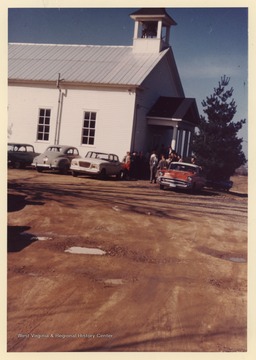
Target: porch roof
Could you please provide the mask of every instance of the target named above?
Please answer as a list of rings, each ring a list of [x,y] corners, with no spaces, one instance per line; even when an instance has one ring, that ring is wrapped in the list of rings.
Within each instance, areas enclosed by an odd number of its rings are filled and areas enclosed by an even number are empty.
[[[189,123],[194,126],[197,126],[199,123],[199,119],[200,119],[196,102],[194,98],[170,97],[166,97],[160,96],[156,102],[150,110],[147,115],[147,119],[164,120],[180,121],[184,121]]]

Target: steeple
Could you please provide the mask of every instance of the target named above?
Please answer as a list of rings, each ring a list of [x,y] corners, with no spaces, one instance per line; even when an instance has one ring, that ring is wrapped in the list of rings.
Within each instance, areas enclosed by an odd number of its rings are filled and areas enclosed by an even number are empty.
[[[164,8],[141,8],[141,9],[131,14],[130,16],[135,22],[134,32],[133,47],[133,51],[136,53],[149,53],[160,52],[169,46],[170,27],[173,25],[177,25],[175,21],[169,16]]]

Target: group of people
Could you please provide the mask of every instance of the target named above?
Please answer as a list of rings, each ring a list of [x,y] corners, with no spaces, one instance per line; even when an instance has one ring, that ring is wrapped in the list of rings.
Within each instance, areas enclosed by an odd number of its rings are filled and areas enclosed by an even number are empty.
[[[157,173],[158,170],[168,169],[170,164],[170,163],[179,161],[183,161],[183,160],[175,151],[170,148],[170,151],[167,158],[164,154],[160,154],[160,159],[159,159],[156,151],[153,151],[150,157],[149,163],[150,169],[150,183],[156,183]]]
[[[123,166],[125,173],[125,178],[129,180],[130,179],[146,179],[148,176],[149,171],[148,166],[147,157],[142,153],[144,152],[136,152],[136,151],[132,153],[128,151],[127,152],[122,161],[123,162]]]
[[[123,163],[125,174],[125,179],[150,179],[150,183],[156,183],[157,171],[159,170],[168,169],[171,162],[183,161],[183,159],[170,147],[167,149],[161,148],[159,154],[155,149],[152,153],[145,156],[142,152],[134,152],[132,153],[128,151],[127,152],[123,159]],[[191,161],[192,163],[196,160],[192,157]]]

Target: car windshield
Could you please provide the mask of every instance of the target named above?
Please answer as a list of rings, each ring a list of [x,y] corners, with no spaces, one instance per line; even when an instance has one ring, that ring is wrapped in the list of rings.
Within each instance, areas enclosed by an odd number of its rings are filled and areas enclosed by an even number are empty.
[[[62,150],[62,148],[60,147],[49,147],[47,150],[47,151],[52,152],[61,152]]]
[[[34,152],[34,149],[32,145],[16,145],[8,144],[8,151],[12,151],[17,152],[17,151],[22,152]]]
[[[14,145],[9,145],[8,143],[8,151],[14,151]]]
[[[91,158],[105,160],[109,160],[109,154],[105,153],[89,152],[86,155],[87,159],[88,157]]]
[[[31,146],[26,146],[26,151],[29,152],[34,152],[34,148]]]
[[[187,165],[175,163],[171,163],[169,169],[174,170],[190,172],[197,172],[197,169],[195,167]]]

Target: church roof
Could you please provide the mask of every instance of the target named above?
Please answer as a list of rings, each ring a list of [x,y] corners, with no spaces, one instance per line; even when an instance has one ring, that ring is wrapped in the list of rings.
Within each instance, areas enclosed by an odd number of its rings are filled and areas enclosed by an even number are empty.
[[[136,18],[139,20],[147,19],[154,17],[160,19],[162,19],[164,23],[169,23],[169,25],[177,25],[177,24],[174,19],[172,19],[170,15],[166,12],[165,8],[140,8],[140,9],[134,12],[129,16],[134,19]]]
[[[88,84],[93,85],[140,86],[147,76],[160,61],[165,56],[169,53],[172,55],[171,49],[169,48],[159,53],[134,53],[131,46],[104,46],[82,45],[66,45],[19,43],[9,43],[8,80],[18,81],[56,82],[59,74],[64,81],[70,83]]]

